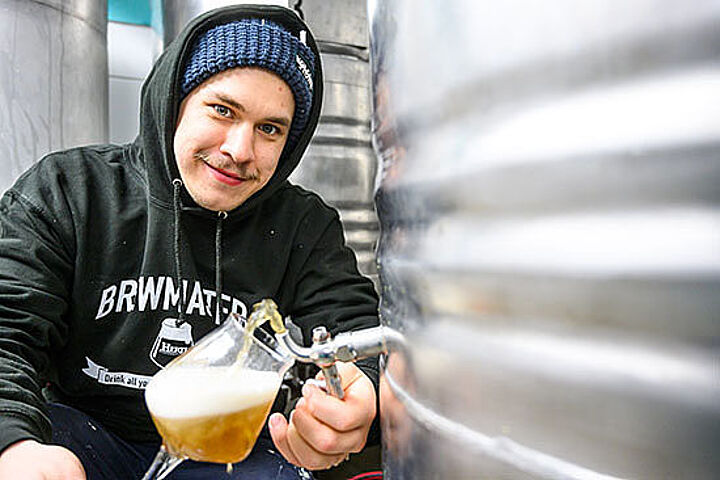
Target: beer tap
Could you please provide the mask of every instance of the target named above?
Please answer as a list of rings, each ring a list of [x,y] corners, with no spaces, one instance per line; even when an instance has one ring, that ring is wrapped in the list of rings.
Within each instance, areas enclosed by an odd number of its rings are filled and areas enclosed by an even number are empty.
[[[335,362],[355,362],[362,359],[388,352],[388,344],[396,342],[403,342],[401,334],[390,328],[381,326],[341,333],[332,338],[330,334],[324,326],[315,327],[312,332],[313,344],[309,347],[304,347],[299,345],[290,337],[288,329],[285,325],[273,325],[275,336],[279,343],[286,347],[296,361],[315,364],[322,370],[325,380],[325,387],[327,392],[343,400],[344,395],[339,374]],[[289,327],[291,323],[289,318],[285,321]]]
[[[276,340],[287,349],[296,361],[303,363],[313,363],[322,370],[325,380],[325,391],[343,400],[344,394],[340,378],[335,362],[353,362],[384,353],[388,353],[388,345],[404,346],[405,342],[401,333],[389,327],[380,326],[347,332],[342,332],[333,339],[325,326],[315,327],[312,332],[313,345],[309,347],[300,346],[291,338],[288,328],[298,329],[288,317],[284,322],[275,302],[270,299],[265,299],[253,305],[253,311],[250,318],[251,331],[262,323],[269,321],[271,327],[275,334]]]

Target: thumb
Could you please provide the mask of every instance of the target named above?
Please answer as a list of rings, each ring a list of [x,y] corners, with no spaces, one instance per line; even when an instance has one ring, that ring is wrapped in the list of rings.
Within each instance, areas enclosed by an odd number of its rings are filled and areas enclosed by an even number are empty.
[[[270,434],[274,444],[281,454],[291,463],[296,465],[300,465],[297,459],[290,448],[287,437],[288,429],[288,425],[287,421],[283,415],[279,413],[273,413],[268,420]]]

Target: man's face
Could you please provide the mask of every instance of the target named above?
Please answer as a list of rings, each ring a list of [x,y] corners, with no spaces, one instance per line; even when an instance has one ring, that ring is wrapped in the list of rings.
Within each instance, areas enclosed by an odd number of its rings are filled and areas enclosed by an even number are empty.
[[[183,182],[197,204],[214,211],[229,211],[237,207],[267,184],[274,172],[287,139],[295,107],[292,93],[288,85],[278,76],[263,69],[249,67],[229,69],[213,76],[192,91],[181,103],[178,122],[174,138],[174,152]]]

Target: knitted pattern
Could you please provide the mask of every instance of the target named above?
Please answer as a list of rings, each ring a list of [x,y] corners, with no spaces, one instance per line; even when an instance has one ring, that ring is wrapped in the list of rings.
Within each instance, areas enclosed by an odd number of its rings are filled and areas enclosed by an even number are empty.
[[[267,20],[249,18],[217,26],[200,35],[194,44],[184,70],[181,87],[181,100],[196,87],[213,75],[234,67],[253,66],[270,70],[283,79],[291,89],[295,102],[295,109],[287,143],[294,144],[300,136],[308,121],[312,104],[312,80],[314,73],[315,59],[311,49],[278,24]]]

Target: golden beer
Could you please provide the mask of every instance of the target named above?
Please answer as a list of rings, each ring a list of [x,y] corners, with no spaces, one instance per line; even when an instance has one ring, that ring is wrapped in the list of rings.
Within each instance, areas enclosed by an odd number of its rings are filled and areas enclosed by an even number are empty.
[[[252,449],[268,414],[281,381],[281,376],[277,372],[248,370],[232,366],[215,367],[196,367],[180,369],[168,369],[157,374],[146,389],[146,401],[154,422],[168,451],[174,455],[200,461],[223,463],[236,463],[247,457]]]

